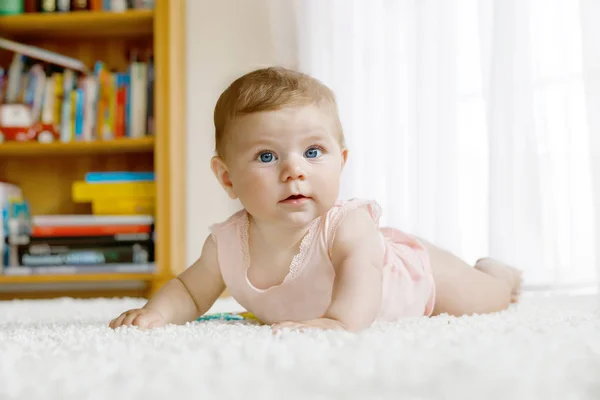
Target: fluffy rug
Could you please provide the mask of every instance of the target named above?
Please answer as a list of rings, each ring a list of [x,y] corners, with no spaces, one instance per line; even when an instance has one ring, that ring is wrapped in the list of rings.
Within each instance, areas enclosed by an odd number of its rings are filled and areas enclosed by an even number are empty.
[[[416,318],[392,324],[379,324],[362,333],[318,332],[272,334],[269,327],[237,322],[208,321],[144,331],[133,328],[108,329],[107,322],[123,310],[144,304],[142,299],[116,299],[28,301],[0,302],[0,399],[161,399],[172,398],[223,399],[326,399],[596,399],[600,398],[600,302],[593,296],[524,297],[522,303],[499,314],[455,318],[444,315],[432,318]],[[239,306],[230,300],[220,300],[210,312],[240,310]]]

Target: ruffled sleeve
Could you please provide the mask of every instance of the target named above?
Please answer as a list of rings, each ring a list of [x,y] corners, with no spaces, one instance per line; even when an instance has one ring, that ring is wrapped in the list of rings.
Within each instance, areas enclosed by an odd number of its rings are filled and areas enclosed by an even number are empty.
[[[355,198],[344,202],[339,202],[330,210],[326,216],[326,238],[329,257],[331,257],[332,248],[337,230],[345,217],[349,212],[360,207],[365,207],[378,228],[379,227],[379,223],[382,213],[382,208],[375,200],[357,199]]]
[[[216,243],[220,233],[226,228],[232,225],[241,221],[246,214],[246,210],[244,209],[238,211],[225,220],[225,221],[213,224],[209,228],[210,236],[215,243]]]

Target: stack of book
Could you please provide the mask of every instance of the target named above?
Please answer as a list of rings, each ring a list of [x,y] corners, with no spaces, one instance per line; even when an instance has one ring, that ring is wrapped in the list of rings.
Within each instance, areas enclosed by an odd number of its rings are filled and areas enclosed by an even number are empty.
[[[8,244],[12,241],[18,241],[30,234],[30,220],[29,205],[23,197],[22,189],[18,186],[7,182],[0,182],[0,272],[1,274],[5,266],[8,266]]]
[[[141,215],[133,216],[57,215],[32,216],[30,237],[26,240],[8,244],[8,263],[3,272],[8,275],[100,273],[143,273],[155,271],[153,217]]]
[[[93,215],[154,215],[156,194],[155,177],[153,172],[137,172],[117,171],[115,172],[87,172],[84,181],[75,181],[72,186],[72,200],[77,203],[91,203]]]
[[[154,200],[155,196],[154,177],[153,172],[88,172],[85,180],[73,183],[73,201],[92,201],[95,214],[73,215],[30,215],[29,206],[19,186],[0,182],[0,272],[9,275],[104,273],[147,273],[155,271]]]

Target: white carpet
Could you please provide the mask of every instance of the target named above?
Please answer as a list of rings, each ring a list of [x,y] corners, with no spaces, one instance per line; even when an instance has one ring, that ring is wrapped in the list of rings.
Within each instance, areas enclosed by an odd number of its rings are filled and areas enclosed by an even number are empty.
[[[378,325],[359,335],[338,332],[292,333],[274,336],[268,327],[213,321],[141,331],[134,328],[111,330],[106,326],[109,320],[125,309],[144,304],[141,299],[24,301],[0,302],[0,399],[149,399],[184,398],[207,399],[307,399],[311,398],[372,399],[600,399],[600,302],[593,296],[572,297],[530,297],[508,311],[494,315],[454,318],[444,316],[414,319],[394,324]],[[238,306],[228,300],[220,300],[211,311],[238,310]]]

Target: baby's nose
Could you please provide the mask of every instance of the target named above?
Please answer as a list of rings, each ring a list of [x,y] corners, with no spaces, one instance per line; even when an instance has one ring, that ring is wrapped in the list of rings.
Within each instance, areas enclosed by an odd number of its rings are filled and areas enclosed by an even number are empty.
[[[304,179],[305,174],[299,163],[293,162],[293,160],[288,160],[284,165],[281,176],[281,180],[285,182],[291,180]]]

